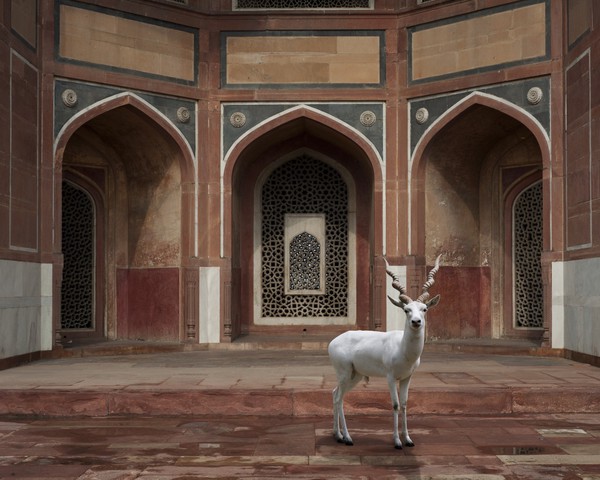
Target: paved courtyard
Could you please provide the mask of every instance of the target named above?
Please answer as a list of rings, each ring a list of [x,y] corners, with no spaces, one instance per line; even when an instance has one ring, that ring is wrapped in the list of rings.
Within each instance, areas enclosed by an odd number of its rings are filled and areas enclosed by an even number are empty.
[[[119,480],[140,479],[247,478],[362,479],[509,480],[532,479],[600,480],[600,368],[555,357],[482,354],[426,350],[412,383],[409,398],[409,431],[417,446],[399,451],[393,448],[390,402],[385,380],[377,379],[359,385],[346,397],[346,411],[355,446],[338,445],[332,437],[331,392],[336,380],[325,350],[253,350],[170,351],[143,355],[74,356],[40,361],[0,372],[0,479],[56,479]]]
[[[391,418],[384,416],[349,416],[348,422],[356,444],[350,447],[336,443],[332,438],[330,419],[325,417],[253,416],[205,416],[41,419],[3,418],[0,422],[0,479],[154,480],[206,478],[248,479],[298,478],[303,479],[428,479],[445,480],[600,479],[600,416],[587,414],[516,416],[445,416],[410,415],[409,426],[416,447],[394,450],[391,436]]]

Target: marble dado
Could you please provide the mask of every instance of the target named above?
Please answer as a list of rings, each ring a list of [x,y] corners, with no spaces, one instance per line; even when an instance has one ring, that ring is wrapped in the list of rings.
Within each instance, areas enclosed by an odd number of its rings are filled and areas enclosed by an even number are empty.
[[[0,284],[0,338],[12,340],[4,343],[0,349],[0,358],[7,358],[31,352],[52,349],[52,265],[16,261],[0,260],[0,276],[3,280]]]
[[[600,325],[598,321],[600,317],[600,297],[597,287],[600,282],[600,260],[599,258],[552,263],[552,324],[553,346],[600,357],[600,347],[595,340],[600,329]]]

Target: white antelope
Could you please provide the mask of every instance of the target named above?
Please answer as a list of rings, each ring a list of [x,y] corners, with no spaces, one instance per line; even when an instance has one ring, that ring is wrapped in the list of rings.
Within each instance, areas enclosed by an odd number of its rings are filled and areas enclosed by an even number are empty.
[[[372,331],[348,331],[338,336],[331,341],[328,348],[329,357],[336,372],[338,384],[333,391],[334,437],[338,442],[353,446],[353,441],[348,431],[344,414],[343,403],[344,396],[364,378],[368,381],[368,377],[385,377],[388,383],[393,407],[394,427],[394,447],[400,450],[403,445],[410,447],[414,446],[407,429],[406,410],[409,386],[412,375],[419,365],[425,338],[425,314],[427,309],[439,304],[440,294],[429,300],[428,290],[434,283],[434,277],[439,268],[440,255],[436,259],[434,268],[430,271],[420,296],[414,301],[406,295],[406,288],[399,283],[398,276],[391,272],[386,259],[386,273],[392,277],[392,287],[399,291],[399,301],[389,298],[394,305],[403,309],[406,315],[405,330],[384,332]],[[400,408],[402,415],[402,436],[398,431],[398,412]],[[400,397],[395,382],[399,383]]]

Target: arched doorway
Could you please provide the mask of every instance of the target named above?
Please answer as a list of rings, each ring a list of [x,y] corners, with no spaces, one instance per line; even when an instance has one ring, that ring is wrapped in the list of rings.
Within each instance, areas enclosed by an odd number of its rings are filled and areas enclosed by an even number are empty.
[[[337,125],[333,128],[328,117],[321,118],[311,112],[295,112],[287,118],[280,117],[267,124],[235,152],[230,167],[232,201],[231,234],[232,242],[232,311],[240,315],[232,320],[232,336],[251,333],[288,334],[335,333],[352,328],[381,328],[381,313],[375,306],[372,279],[373,258],[381,251],[381,223],[374,225],[374,215],[381,216],[381,183],[375,180],[382,174],[373,168],[373,159],[350,137],[352,129]],[[290,255],[299,244],[304,254],[311,245],[323,248],[323,268],[318,270],[323,276],[324,284],[294,291],[295,287],[291,284],[295,260]],[[265,248],[274,239],[278,246],[264,254]],[[265,208],[265,201],[277,208]],[[278,280],[271,283],[273,271]],[[305,265],[302,275],[308,273]]]
[[[527,177],[541,178],[542,167],[546,154],[539,130],[523,123],[528,119],[522,112],[503,103],[473,98],[448,113],[429,134],[418,158],[413,172],[415,229],[413,244],[430,265],[437,254],[444,253],[444,265],[437,279],[439,288],[444,292],[445,304],[443,311],[432,312],[429,324],[428,336],[440,339],[522,337],[541,339],[542,329],[525,326],[514,327],[506,318],[513,317],[512,304],[520,294],[513,278],[513,233],[514,217],[513,202],[516,197],[516,185]],[[541,208],[535,210],[536,225],[543,226],[546,212]],[[548,234],[540,228],[535,231],[537,244],[544,245]],[[542,311],[543,295],[535,297],[535,309]],[[542,272],[540,268],[535,271],[535,283],[542,286]]]
[[[122,97],[105,100],[72,120],[59,139],[57,164],[62,167],[63,176],[76,175],[87,180],[103,201],[97,204],[96,213],[104,219],[105,230],[101,237],[97,235],[98,244],[103,246],[101,267],[105,273],[103,284],[96,288],[105,292],[104,311],[105,326],[101,335],[106,338],[163,341],[180,341],[187,338],[182,322],[181,291],[182,266],[190,254],[192,226],[184,220],[191,218],[193,196],[184,194],[183,184],[193,181],[191,161],[173,127],[145,103],[134,98]],[[71,231],[61,228],[62,244],[69,244]],[[70,307],[65,303],[63,311]]]

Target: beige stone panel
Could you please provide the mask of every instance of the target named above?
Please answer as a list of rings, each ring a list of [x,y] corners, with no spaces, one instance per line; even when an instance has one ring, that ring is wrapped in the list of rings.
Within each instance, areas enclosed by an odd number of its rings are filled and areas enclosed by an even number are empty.
[[[300,52],[305,53],[312,52],[324,54],[325,53],[335,53],[337,48],[337,37],[328,37],[324,36],[310,37],[303,36],[299,37],[271,36],[259,37],[261,36],[250,36],[246,37],[228,37],[227,42],[227,54],[246,53],[291,52]]]
[[[227,44],[227,81],[231,84],[260,83],[378,83],[380,79],[379,48],[379,37],[230,37]]]
[[[380,79],[379,72],[379,63],[356,63],[354,64],[333,64],[330,68],[330,81],[335,84],[340,83],[356,84],[361,83],[379,83]]]
[[[457,68],[458,60],[458,54],[456,53],[446,53],[423,59],[417,59],[413,60],[413,73],[412,75],[414,79],[433,77],[444,74],[448,72],[455,72],[460,70]]]
[[[160,69],[163,71],[167,71],[171,72],[171,76],[178,78],[186,78],[188,71],[188,63],[187,59],[183,59],[179,57],[173,56],[162,55],[158,60],[160,63]]]
[[[380,50],[379,37],[352,36],[353,37],[337,37],[337,53],[340,54],[348,53],[353,54],[369,54],[374,55],[378,58]]]
[[[100,30],[90,30],[89,34],[90,40],[93,44],[113,44],[115,49],[118,49],[124,47],[135,48],[135,38],[129,36],[121,35],[113,33]]]
[[[231,65],[246,65],[251,66],[256,64],[273,65],[284,64],[286,65],[292,63],[296,64],[307,63],[313,63],[328,64],[333,62],[331,61],[337,57],[327,55],[317,56],[306,54],[290,54],[286,53],[276,54],[268,54],[258,53],[256,54],[247,54],[231,56],[234,61],[230,62]]]
[[[412,36],[413,80],[432,77],[538,57],[546,53],[546,41],[545,4],[538,4],[470,19],[415,32]]]
[[[173,29],[65,5],[61,5],[60,53],[62,57],[80,61],[194,81],[194,55],[195,47],[193,34]]]
[[[143,72],[148,72],[152,71],[160,60],[160,56],[156,56],[152,52],[139,50],[140,49],[125,47],[119,47],[117,55],[119,66]]]
[[[228,68],[228,82],[233,84],[238,83],[242,84],[247,83],[280,83],[284,84],[289,83],[328,83],[329,79],[329,67],[327,64],[315,63],[288,63],[286,64],[239,65],[233,65]]]
[[[537,41],[540,36],[535,36],[524,35],[521,39],[521,51],[524,58],[532,58],[539,57],[543,56],[546,52],[545,45]]]

